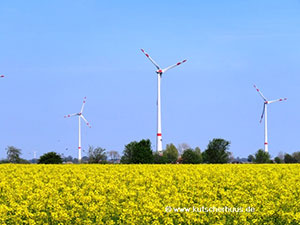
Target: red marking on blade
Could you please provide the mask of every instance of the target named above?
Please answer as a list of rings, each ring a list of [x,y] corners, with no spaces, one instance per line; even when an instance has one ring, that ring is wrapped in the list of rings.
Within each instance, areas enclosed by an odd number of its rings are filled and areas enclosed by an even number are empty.
[[[268,145],[268,143],[266,142],[263,144]]]
[[[282,101],[284,99],[279,99],[279,101]]]
[[[157,136],[162,136],[162,134],[161,133],[157,133]]]
[[[142,52],[145,52],[143,51],[145,50],[141,49]]]
[[[148,54],[144,54],[148,57],[150,56]]]
[[[1,75],[0,77],[3,78],[4,76],[5,75]]]
[[[70,115],[67,116],[70,117]]]
[[[83,101],[83,103],[86,103],[86,101]]]
[[[187,61],[188,60],[184,60],[182,61],[183,63]]]
[[[177,65],[180,65],[181,63],[182,62],[178,62]]]
[[[78,147],[78,149],[81,149],[81,147]]]

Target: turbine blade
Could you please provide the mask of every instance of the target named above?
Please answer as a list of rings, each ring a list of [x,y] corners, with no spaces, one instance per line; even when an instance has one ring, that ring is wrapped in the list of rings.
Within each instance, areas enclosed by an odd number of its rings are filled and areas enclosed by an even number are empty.
[[[80,114],[80,117],[84,120],[87,125],[87,126],[91,128],[90,124],[89,123],[82,114],[81,116]]]
[[[75,114],[69,114],[64,116],[64,118],[66,118],[78,115],[78,113],[73,113]]]
[[[80,113],[82,113],[84,108],[84,106],[86,102],[86,97],[84,97],[83,102]]]
[[[184,60],[181,62],[179,62],[164,69],[163,68],[163,73],[164,73],[169,70],[177,66],[178,66],[187,61],[188,60]]]
[[[154,64],[157,69],[160,69],[160,66],[150,57],[148,53],[146,53],[142,48],[141,50],[150,61]]]
[[[265,104],[266,106],[265,102],[263,106],[263,111],[261,116],[260,123],[261,123],[264,116],[265,110]]]
[[[268,101],[267,100],[262,93],[257,87],[255,84],[254,87],[260,95],[264,100],[264,101]]]
[[[280,99],[269,101],[268,100],[269,105],[271,103],[282,101],[284,101],[288,99],[286,98],[280,98]]]

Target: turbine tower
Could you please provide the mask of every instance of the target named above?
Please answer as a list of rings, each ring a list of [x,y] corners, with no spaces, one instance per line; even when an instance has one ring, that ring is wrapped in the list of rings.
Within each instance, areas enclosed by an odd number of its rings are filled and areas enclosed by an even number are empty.
[[[260,121],[261,124],[263,117],[265,118],[264,131],[265,140],[264,143],[264,148],[265,152],[268,152],[268,137],[267,120],[267,105],[275,102],[284,101],[288,99],[286,98],[282,98],[275,100],[268,101],[264,96],[260,90],[254,84],[254,87],[260,95],[264,101],[263,110]]]
[[[80,164],[81,160],[81,149],[82,151],[81,146],[81,119],[83,119],[87,125],[87,126],[91,128],[90,124],[89,123],[85,118],[82,113],[83,113],[84,106],[86,102],[86,97],[84,97],[83,103],[81,109],[79,113],[70,114],[63,117],[65,117],[66,118],[74,116],[78,116],[79,125],[78,140],[78,161]]]
[[[161,120],[161,82],[162,74],[171,69],[182,64],[183,63],[187,61],[188,60],[184,60],[175,64],[165,68],[166,69],[161,69],[161,68],[142,48],[141,50],[146,56],[154,65],[157,69],[156,71],[158,80],[157,78],[158,83],[157,84],[157,136],[156,140],[157,148],[157,152],[161,154],[163,149],[162,142]]]

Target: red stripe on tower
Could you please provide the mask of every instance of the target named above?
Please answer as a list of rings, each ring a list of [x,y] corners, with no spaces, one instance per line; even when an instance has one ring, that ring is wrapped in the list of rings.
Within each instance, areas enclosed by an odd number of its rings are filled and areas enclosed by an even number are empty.
[[[81,147],[78,147],[78,149],[81,149]]]
[[[162,136],[162,134],[161,133],[157,133],[157,136]]]
[[[268,145],[268,143],[266,142],[263,144]]]

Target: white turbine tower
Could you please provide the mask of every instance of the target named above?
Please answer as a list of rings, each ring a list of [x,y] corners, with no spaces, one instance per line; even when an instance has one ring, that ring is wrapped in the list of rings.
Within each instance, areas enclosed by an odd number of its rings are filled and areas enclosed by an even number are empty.
[[[260,121],[261,124],[263,117],[265,118],[264,136],[265,134],[264,148],[265,152],[268,152],[268,137],[267,120],[267,105],[276,102],[278,102],[287,100],[287,98],[281,98],[276,100],[268,101],[264,96],[260,90],[254,84],[254,87],[260,95],[264,101],[263,110]]]
[[[165,68],[166,69],[161,69],[161,68],[142,48],[141,50],[146,56],[154,65],[157,69],[156,71],[157,75],[158,86],[157,91],[157,152],[162,153],[163,148],[162,145],[162,141],[161,122],[161,96],[160,92],[161,88],[161,80],[162,74],[171,69],[187,61],[188,60],[184,60],[175,64]]]
[[[81,119],[83,119],[87,125],[87,126],[91,128],[90,124],[89,123],[85,118],[82,113],[83,113],[84,106],[86,102],[86,97],[84,97],[83,103],[81,109],[79,113],[70,114],[63,117],[65,117],[66,118],[74,116],[78,116],[79,125],[78,142],[78,160],[80,164],[81,160],[81,149],[82,151],[81,146]]]

